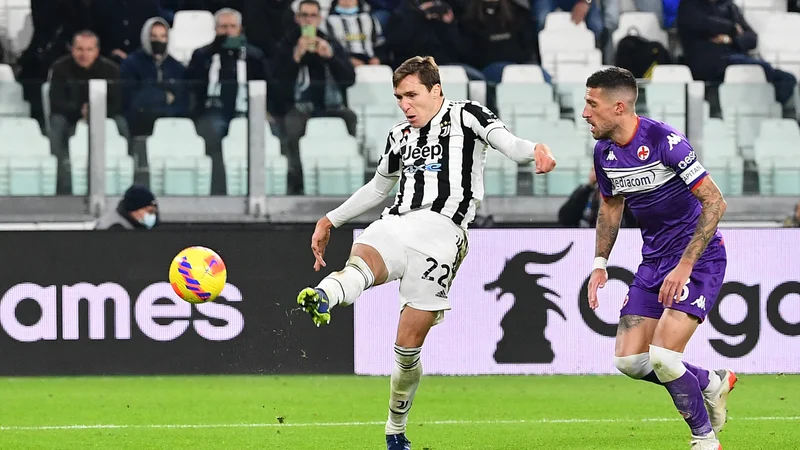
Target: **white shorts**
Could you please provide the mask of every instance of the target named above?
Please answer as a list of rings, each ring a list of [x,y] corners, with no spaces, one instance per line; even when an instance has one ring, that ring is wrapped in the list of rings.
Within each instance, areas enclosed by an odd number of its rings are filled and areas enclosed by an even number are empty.
[[[451,284],[460,265],[467,253],[468,247],[466,232],[446,217],[428,210],[421,210],[408,213],[402,216],[388,216],[370,224],[354,242],[367,245],[376,249],[382,257],[387,268],[388,274],[387,282],[400,280],[400,303],[401,309],[407,306],[420,310],[439,312],[435,323],[440,323],[443,319],[444,311],[451,309],[448,295]]]

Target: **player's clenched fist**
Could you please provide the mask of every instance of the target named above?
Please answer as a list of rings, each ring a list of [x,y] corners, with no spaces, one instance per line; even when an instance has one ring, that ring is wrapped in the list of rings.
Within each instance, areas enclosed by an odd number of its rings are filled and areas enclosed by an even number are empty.
[[[547,173],[553,170],[556,166],[556,162],[547,144],[537,143],[534,150],[535,173],[540,174]]]
[[[604,287],[608,279],[607,270],[599,268],[593,270],[590,277],[588,293],[588,299],[590,308],[594,310],[600,305],[597,297],[597,290]]]

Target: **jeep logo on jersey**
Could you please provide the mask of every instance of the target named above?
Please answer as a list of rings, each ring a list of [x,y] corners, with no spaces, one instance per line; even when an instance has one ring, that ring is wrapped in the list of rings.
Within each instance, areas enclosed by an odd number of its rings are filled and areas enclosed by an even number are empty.
[[[443,148],[439,143],[431,145],[426,145],[422,147],[416,147],[411,150],[410,151],[408,146],[403,149],[403,160],[408,161],[406,160],[429,159],[439,159],[443,153]]]
[[[233,306],[219,302],[192,305],[176,297],[168,282],[155,283],[145,287],[135,299],[119,284],[108,282],[97,285],[80,281],[74,285],[54,286],[43,286],[33,283],[21,283],[10,287],[0,299],[0,326],[10,338],[20,342],[59,340],[59,330],[61,339],[68,341],[81,340],[80,326],[81,322],[88,322],[88,339],[93,340],[130,340],[132,327],[136,327],[148,338],[160,342],[176,340],[193,328],[193,332],[204,339],[212,341],[225,341],[237,338],[244,328],[244,315]],[[231,284],[226,284],[221,296],[228,302],[242,302],[242,295],[239,289]],[[193,319],[193,306],[204,318]],[[88,306],[84,317],[80,305],[85,302]],[[113,335],[107,335],[107,328],[113,323]],[[109,304],[113,306],[109,317]]]

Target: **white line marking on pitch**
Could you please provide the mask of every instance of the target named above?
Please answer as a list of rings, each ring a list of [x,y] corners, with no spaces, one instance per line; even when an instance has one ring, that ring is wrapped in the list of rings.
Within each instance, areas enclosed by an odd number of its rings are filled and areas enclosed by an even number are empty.
[[[25,426],[0,426],[0,431],[35,431],[68,430],[117,429],[190,429],[223,428],[268,428],[291,427],[352,427],[385,425],[384,421],[367,421],[363,422],[335,422],[303,423],[242,423],[220,424],[159,424],[127,425],[104,424],[86,425]],[[616,419],[557,419],[505,420],[449,420],[416,422],[421,425],[470,425],[539,424],[610,423],[639,423],[680,421],[680,417],[670,418]],[[795,421],[800,420],[800,416],[766,416],[764,417],[732,417],[728,420],[737,421]]]

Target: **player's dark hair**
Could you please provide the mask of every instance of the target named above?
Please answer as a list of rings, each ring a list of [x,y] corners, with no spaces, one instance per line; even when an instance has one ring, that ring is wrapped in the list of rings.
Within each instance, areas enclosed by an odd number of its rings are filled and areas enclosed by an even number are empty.
[[[638,94],[638,89],[636,79],[632,73],[627,69],[616,67],[611,67],[594,72],[587,80],[586,85],[587,88],[600,88],[606,90],[613,91],[626,90],[633,94],[635,99]]]
[[[439,69],[433,57],[429,56],[424,57],[416,56],[406,60],[394,71],[393,78],[393,86],[396,88],[403,79],[410,75],[417,75],[420,81],[429,91],[437,84],[441,84]]]

